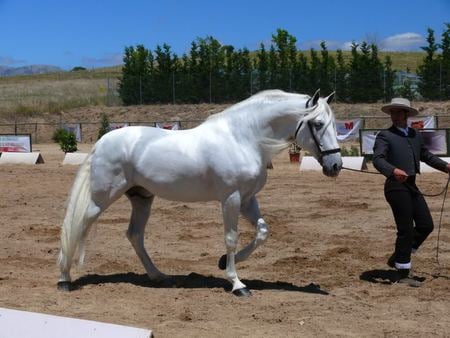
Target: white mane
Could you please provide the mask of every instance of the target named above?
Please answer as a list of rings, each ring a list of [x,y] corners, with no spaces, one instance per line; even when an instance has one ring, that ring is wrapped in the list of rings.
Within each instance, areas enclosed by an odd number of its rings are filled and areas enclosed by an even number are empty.
[[[232,129],[237,139],[247,139],[252,137],[256,140],[263,152],[263,156],[269,160],[276,154],[288,148],[293,140],[270,138],[262,134],[263,129],[262,125],[266,124],[268,118],[282,117],[284,115],[288,116],[293,114],[298,115],[298,119],[312,111],[311,107],[306,109],[305,105],[310,96],[302,94],[288,93],[278,90],[265,90],[254,95],[245,100],[230,107],[219,113],[210,116],[204,123],[225,123]],[[308,114],[308,119],[316,118],[317,113]]]

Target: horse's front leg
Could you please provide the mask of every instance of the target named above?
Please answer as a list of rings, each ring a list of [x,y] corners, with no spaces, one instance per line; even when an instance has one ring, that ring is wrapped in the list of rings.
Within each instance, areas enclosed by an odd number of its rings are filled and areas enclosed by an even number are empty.
[[[250,255],[257,247],[261,245],[267,240],[269,233],[269,228],[267,224],[261,216],[258,203],[256,197],[254,196],[247,202],[242,204],[240,212],[246,218],[255,226],[256,230],[255,238],[245,247],[236,254],[235,259],[235,263],[241,262],[247,259]],[[227,261],[227,256],[223,255],[220,259],[218,264],[220,269],[225,270]]]
[[[251,294],[250,290],[240,281],[237,275],[235,264],[235,254],[238,242],[238,219],[241,202],[240,192],[236,191],[228,196],[222,203],[222,208],[224,223],[224,235],[227,253],[226,268],[226,277],[232,284],[232,293],[238,296],[250,296]]]

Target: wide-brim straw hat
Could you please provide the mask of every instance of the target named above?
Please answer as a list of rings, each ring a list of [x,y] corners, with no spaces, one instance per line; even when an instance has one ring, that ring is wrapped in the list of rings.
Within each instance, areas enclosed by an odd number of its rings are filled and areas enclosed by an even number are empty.
[[[418,114],[419,113],[416,109],[411,107],[411,104],[409,100],[404,98],[392,98],[391,103],[382,107],[381,110],[385,113],[390,115],[392,111],[393,110],[402,109],[408,112],[408,116],[414,116]]]

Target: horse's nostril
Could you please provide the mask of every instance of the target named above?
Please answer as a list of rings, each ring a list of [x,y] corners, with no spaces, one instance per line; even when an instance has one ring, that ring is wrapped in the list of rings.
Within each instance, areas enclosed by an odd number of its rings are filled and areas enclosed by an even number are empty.
[[[338,171],[338,165],[335,163],[333,166],[334,171]]]

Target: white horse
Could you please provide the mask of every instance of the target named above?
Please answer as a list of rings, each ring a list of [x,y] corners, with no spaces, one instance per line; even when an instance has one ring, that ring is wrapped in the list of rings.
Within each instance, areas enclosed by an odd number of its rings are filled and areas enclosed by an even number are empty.
[[[154,197],[158,196],[166,199],[187,202],[216,200],[220,202],[223,214],[226,254],[219,260],[219,267],[226,270],[226,277],[232,284],[232,292],[239,296],[249,296],[250,292],[237,276],[235,264],[244,260],[260,245],[266,241],[270,229],[261,215],[255,194],[263,188],[267,177],[267,166],[273,155],[288,147],[293,140],[306,149],[322,164],[324,175],[337,176],[342,166],[333,113],[328,104],[333,94],[326,98],[319,98],[318,90],[313,97],[274,90],[259,93],[212,116],[194,129],[173,131],[149,127],[128,127],[112,131],[102,137],[95,145],[84,163],[80,168],[72,188],[61,233],[61,247],[59,263],[61,273],[58,288],[64,290],[72,290],[70,271],[75,252],[79,247],[80,261],[84,258],[83,243],[93,222],[115,201],[125,193],[132,205],[132,212],[127,235],[151,280],[160,281],[169,277],[157,269],[144,247],[144,232]],[[238,220],[239,212],[256,227],[255,238],[245,247],[236,253],[238,241]]]

